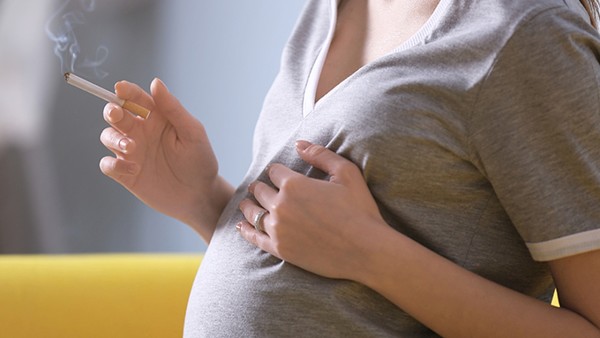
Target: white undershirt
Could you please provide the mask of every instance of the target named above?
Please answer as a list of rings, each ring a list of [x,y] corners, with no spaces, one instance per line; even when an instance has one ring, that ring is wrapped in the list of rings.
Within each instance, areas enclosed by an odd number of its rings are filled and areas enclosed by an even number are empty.
[[[339,0],[330,0],[330,11],[331,15],[328,34],[321,48],[309,75],[307,85],[305,89],[303,104],[303,115],[304,117],[308,116],[315,106],[316,93],[321,74],[329,48],[333,38],[337,21],[337,11]]]

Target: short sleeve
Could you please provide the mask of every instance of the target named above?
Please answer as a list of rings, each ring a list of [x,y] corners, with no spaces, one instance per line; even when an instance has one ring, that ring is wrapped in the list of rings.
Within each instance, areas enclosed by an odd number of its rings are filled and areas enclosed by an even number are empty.
[[[547,261],[600,249],[600,108],[599,63],[600,47],[598,35],[581,17],[565,8],[555,8],[536,15],[520,26],[501,51],[480,90],[477,102],[470,118],[470,140],[475,162],[491,183],[499,199],[536,261]]]

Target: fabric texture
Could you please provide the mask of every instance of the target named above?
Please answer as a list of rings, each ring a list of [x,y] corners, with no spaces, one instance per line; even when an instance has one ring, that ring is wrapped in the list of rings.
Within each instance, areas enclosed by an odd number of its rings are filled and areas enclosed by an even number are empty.
[[[263,172],[268,163],[281,163],[312,178],[325,179],[325,174],[300,160],[293,145],[298,138],[324,145],[358,165],[388,225],[459,265],[497,283],[548,302],[554,289],[551,275],[545,261],[600,248],[600,146],[600,107],[598,79],[599,38],[576,2],[553,0],[533,1],[441,0],[436,13],[409,44],[362,67],[314,104],[307,114],[305,104],[310,74],[329,34],[333,12],[330,1],[309,1],[283,53],[281,69],[267,96],[255,132],[253,160],[246,177],[222,215],[190,294],[184,334],[188,337],[431,337],[437,335],[372,290],[354,282],[322,278],[280,260],[247,243],[236,231],[235,224],[243,219],[237,205],[247,194],[247,185],[255,180],[269,181]],[[597,239],[588,242],[575,235],[585,233]]]

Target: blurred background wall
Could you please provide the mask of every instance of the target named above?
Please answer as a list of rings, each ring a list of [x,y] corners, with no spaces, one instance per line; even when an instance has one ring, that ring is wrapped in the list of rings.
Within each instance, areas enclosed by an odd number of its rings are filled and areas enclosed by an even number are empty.
[[[42,0],[38,1],[0,0],[0,253],[147,252],[195,252],[204,250],[205,246],[196,234],[181,223],[153,211],[132,197],[126,190],[103,175],[98,168],[99,159],[110,154],[99,142],[99,135],[106,125],[102,117],[103,101],[65,84],[59,60],[53,53],[54,43],[46,36],[47,22],[66,1]],[[138,83],[147,89],[153,77],[160,77],[188,109],[205,124],[220,162],[222,175],[235,185],[240,182],[250,162],[252,132],[265,95],[278,69],[280,53],[305,1],[299,0],[268,0],[246,1],[218,0],[97,0],[93,10],[85,13],[85,22],[73,26],[82,52],[94,60],[101,45],[109,52],[100,69],[108,75],[93,81],[109,89],[117,80],[125,79]],[[70,0],[66,6],[91,8],[91,0]]]

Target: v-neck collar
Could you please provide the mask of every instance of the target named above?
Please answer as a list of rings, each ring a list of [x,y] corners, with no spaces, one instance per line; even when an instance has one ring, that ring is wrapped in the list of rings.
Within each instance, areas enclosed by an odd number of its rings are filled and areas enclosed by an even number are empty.
[[[352,79],[366,67],[393,53],[397,53],[423,43],[436,27],[446,12],[452,0],[441,0],[430,17],[420,29],[408,39],[390,52],[364,65],[332,88],[316,102],[316,92],[327,55],[335,32],[337,21],[339,0],[330,0],[329,13],[329,29],[325,39],[322,44],[308,77],[303,99],[303,117],[305,118],[314,111],[318,104],[322,101],[335,93],[339,88]]]
[[[310,72],[305,90],[303,102],[303,116],[306,117],[313,111],[316,105],[316,93],[318,85],[327,54],[328,54],[329,48],[333,39],[337,21],[337,9],[340,0],[330,0],[330,4],[329,15],[330,19],[329,26],[329,30]]]

